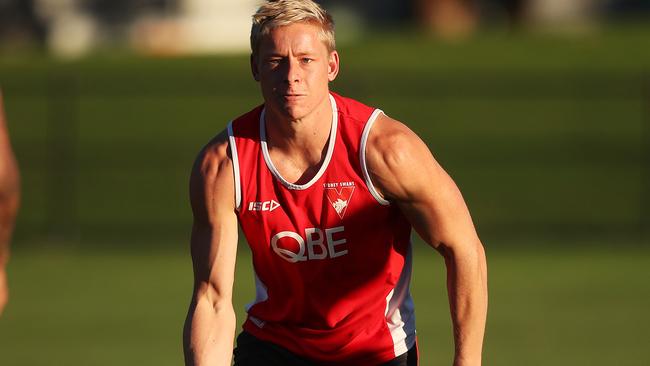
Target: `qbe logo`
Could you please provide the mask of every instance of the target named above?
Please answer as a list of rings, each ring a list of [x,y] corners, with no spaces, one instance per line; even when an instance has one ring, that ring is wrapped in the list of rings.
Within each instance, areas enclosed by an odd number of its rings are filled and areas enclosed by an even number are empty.
[[[314,228],[306,228],[304,231],[304,236],[292,231],[283,231],[276,234],[271,238],[271,246],[274,252],[282,258],[291,263],[303,262],[311,260],[321,260],[329,258],[332,259],[343,256],[348,255],[347,240],[344,233],[345,229],[342,225],[338,227],[324,229]]]

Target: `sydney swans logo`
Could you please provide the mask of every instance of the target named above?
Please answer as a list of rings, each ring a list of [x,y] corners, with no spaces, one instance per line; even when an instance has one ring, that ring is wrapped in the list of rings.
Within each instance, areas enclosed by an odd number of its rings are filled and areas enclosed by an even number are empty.
[[[354,191],[355,186],[339,186],[338,183],[336,187],[326,187],[325,190],[328,200],[335,210],[340,218],[343,219],[344,216]]]

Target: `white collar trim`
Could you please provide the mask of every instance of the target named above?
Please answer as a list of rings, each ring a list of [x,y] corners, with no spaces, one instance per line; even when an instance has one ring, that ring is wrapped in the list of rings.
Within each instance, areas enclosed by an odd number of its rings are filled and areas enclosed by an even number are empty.
[[[260,138],[263,155],[266,165],[276,179],[289,189],[296,190],[303,190],[311,187],[314,183],[320,179],[326,170],[332,157],[337,136],[338,116],[338,111],[336,102],[332,95],[329,95],[332,112],[332,119],[330,135],[328,142],[328,146],[325,158],[317,174],[308,182],[306,184],[300,185],[289,182],[283,178],[272,162],[268,149],[266,133],[265,118],[266,108],[263,109],[260,116]]]

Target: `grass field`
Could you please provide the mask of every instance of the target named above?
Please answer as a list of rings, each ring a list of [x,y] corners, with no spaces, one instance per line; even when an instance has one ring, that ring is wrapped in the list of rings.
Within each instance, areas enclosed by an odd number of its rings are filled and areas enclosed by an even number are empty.
[[[182,249],[186,244],[180,243],[176,249],[155,250],[76,250],[54,247],[35,247],[16,250],[10,266],[12,293],[11,302],[0,322],[0,364],[8,366],[48,366],[177,365],[182,363],[181,330],[191,289],[191,273],[189,257]],[[647,344],[650,325],[650,291],[649,284],[650,249],[629,243],[605,244],[576,246],[572,243],[539,243],[502,246],[497,243],[488,243],[491,300],[485,348],[485,364],[502,366],[539,365],[640,366],[649,364],[650,354]],[[413,291],[423,366],[450,365],[453,347],[444,283],[444,263],[434,251],[418,242],[414,265]],[[254,298],[250,256],[243,245],[237,267],[235,302],[239,324],[243,319],[243,305]]]
[[[487,32],[465,43],[444,44],[413,34],[382,34],[342,48],[342,72],[332,89],[381,108],[419,133],[461,188],[489,252],[491,298],[484,365],[648,365],[650,361],[650,277],[650,78],[649,27],[611,28],[581,39]],[[186,248],[191,218],[187,200],[187,175],[195,153],[232,118],[260,102],[257,86],[249,76],[246,56],[156,59],[111,52],[69,64],[46,58],[9,55],[0,57],[0,86],[4,91],[11,135],[23,176],[23,201],[10,263],[11,301],[0,322],[0,366],[79,365],[177,365],[181,363],[181,330],[190,293],[191,266]],[[418,243],[413,284],[423,365],[450,365],[452,342],[444,285],[444,266],[437,254]],[[242,248],[237,271],[236,307],[241,322],[244,303],[254,297],[249,254]]]

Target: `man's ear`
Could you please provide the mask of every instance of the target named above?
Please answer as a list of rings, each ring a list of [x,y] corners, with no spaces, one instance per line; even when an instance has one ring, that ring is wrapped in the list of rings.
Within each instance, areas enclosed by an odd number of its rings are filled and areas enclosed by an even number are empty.
[[[340,63],[339,55],[335,49],[334,51],[330,52],[328,62],[328,79],[330,82],[335,80],[337,76],[339,71]]]
[[[259,82],[259,70],[257,61],[253,54],[251,54],[250,58],[250,62],[251,70],[254,80]]]

